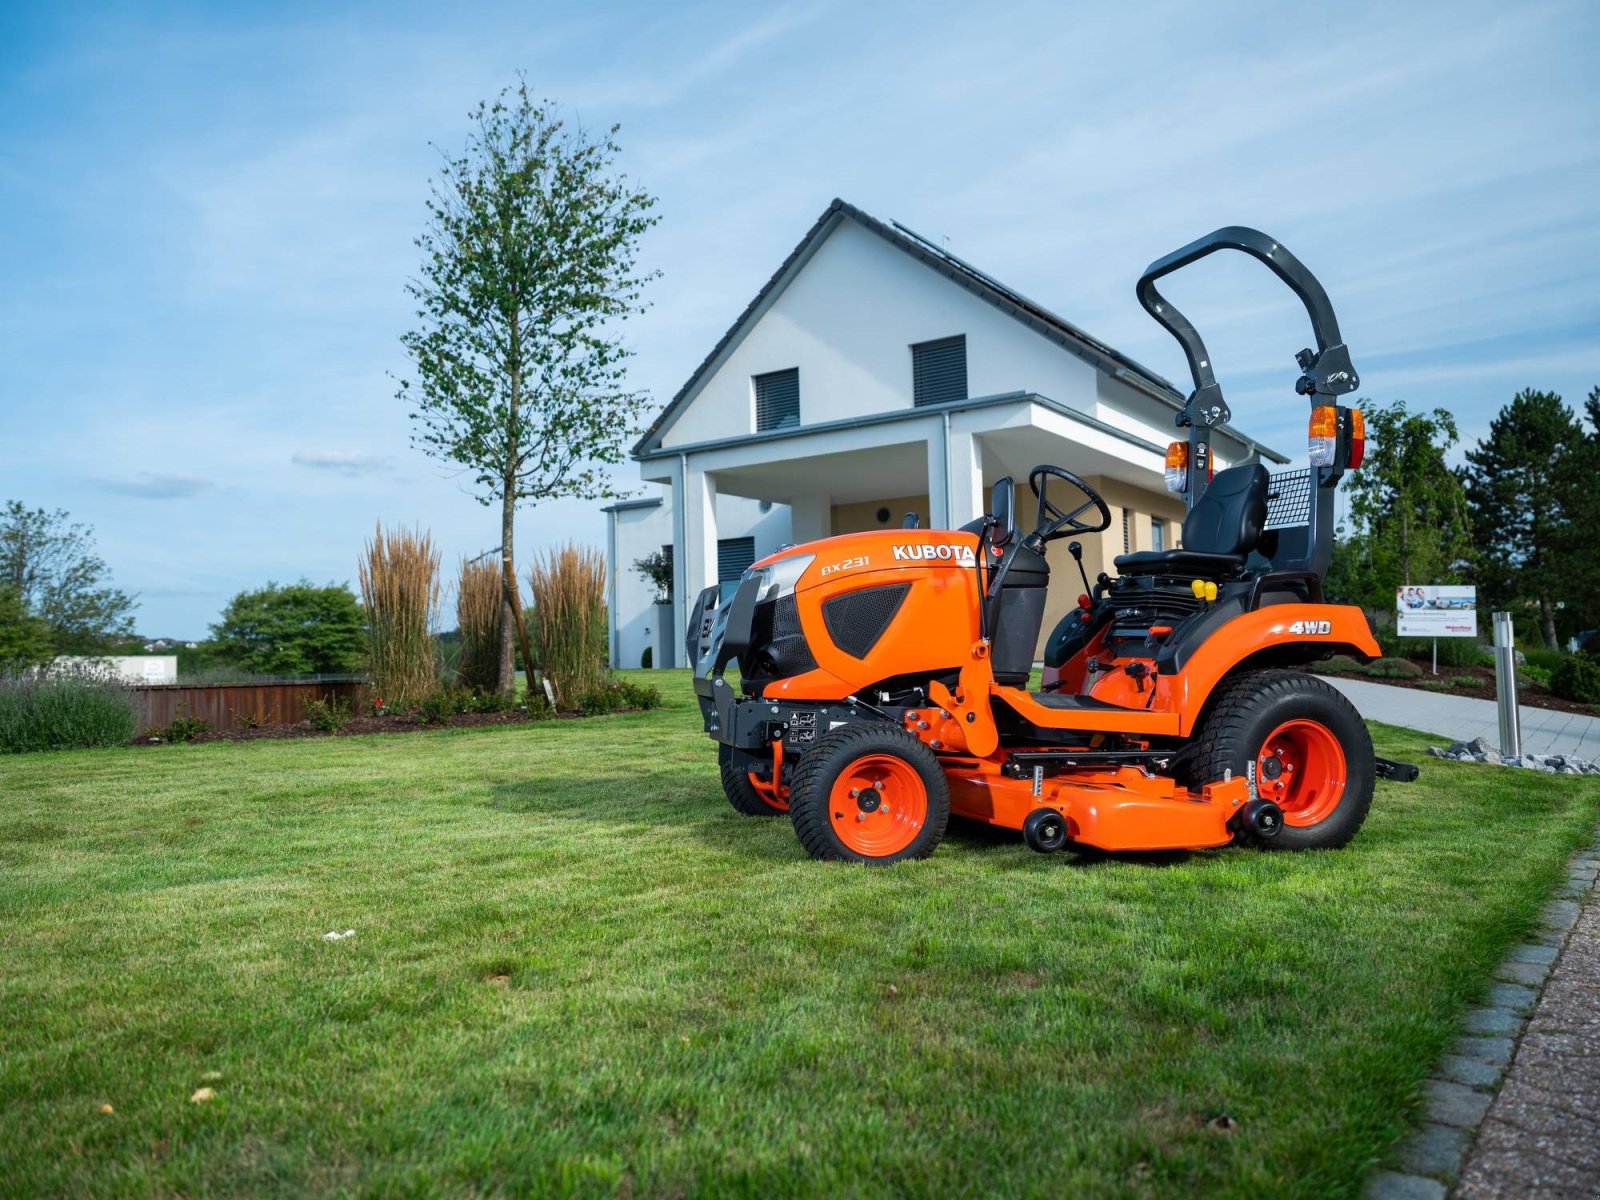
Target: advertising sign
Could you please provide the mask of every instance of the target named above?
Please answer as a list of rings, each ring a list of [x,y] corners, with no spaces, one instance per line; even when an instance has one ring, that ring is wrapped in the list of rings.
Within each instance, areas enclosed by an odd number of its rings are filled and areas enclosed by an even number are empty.
[[[1397,589],[1398,636],[1423,638],[1477,637],[1475,586],[1429,585],[1425,586],[1404,586]]]

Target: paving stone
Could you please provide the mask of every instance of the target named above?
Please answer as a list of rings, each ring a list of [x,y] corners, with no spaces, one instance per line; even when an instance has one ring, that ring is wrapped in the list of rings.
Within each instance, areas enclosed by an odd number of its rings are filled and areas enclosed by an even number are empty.
[[[1462,1036],[1457,1039],[1454,1048],[1455,1053],[1464,1057],[1474,1058],[1490,1064],[1503,1067],[1509,1062],[1513,1048],[1513,1039],[1507,1036],[1496,1037],[1488,1036]]]
[[[1500,1077],[1502,1067],[1478,1059],[1459,1055],[1447,1055],[1440,1063],[1439,1072],[1444,1078],[1470,1087],[1483,1088],[1492,1087]]]
[[[1507,1035],[1514,1034],[1521,1024],[1521,1019],[1517,1013],[1505,1007],[1482,1007],[1469,1011],[1463,1023],[1463,1029],[1468,1033],[1482,1035]]]
[[[1496,983],[1490,989],[1488,995],[1488,1003],[1496,1007],[1507,1008],[1525,1014],[1532,1006],[1537,997],[1536,989],[1523,985],[1514,983]]]
[[[1444,1200],[1446,1193],[1444,1186],[1437,1181],[1417,1176],[1383,1171],[1371,1179],[1366,1190],[1367,1200]]]
[[[1401,1150],[1400,1161],[1406,1171],[1415,1175],[1452,1179],[1459,1171],[1464,1153],[1470,1141],[1468,1131],[1430,1122]]]
[[[1499,978],[1536,988],[1543,984],[1549,972],[1549,965],[1543,964],[1511,961],[1507,960],[1496,970]]]
[[[1525,944],[1514,948],[1508,955],[1508,959],[1512,961],[1542,964],[1547,965],[1554,962],[1558,952],[1549,946],[1542,944]]]
[[[1489,1095],[1447,1080],[1431,1079],[1425,1082],[1423,1088],[1428,1116],[1432,1121],[1465,1129],[1475,1128],[1482,1120],[1493,1097]]]
[[[1549,903],[1542,912],[1541,919],[1547,926],[1564,931],[1571,928],[1578,918],[1580,908],[1578,904],[1570,900],[1556,900]]]

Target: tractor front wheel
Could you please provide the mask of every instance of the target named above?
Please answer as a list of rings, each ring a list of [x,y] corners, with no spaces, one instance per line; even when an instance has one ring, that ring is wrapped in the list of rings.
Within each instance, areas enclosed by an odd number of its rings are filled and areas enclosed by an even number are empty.
[[[1183,774],[1191,790],[1229,775],[1248,778],[1258,798],[1275,803],[1282,811],[1282,824],[1268,837],[1242,823],[1237,840],[1271,849],[1332,849],[1349,843],[1363,823],[1373,796],[1375,777],[1374,751],[1367,727],[1347,698],[1317,676],[1284,670],[1247,671],[1221,684],[1199,729]]]
[[[929,856],[943,838],[949,815],[949,788],[938,759],[926,745],[900,728],[876,724],[843,726],[819,737],[803,756],[791,782],[789,800],[791,818],[800,841],[814,858],[882,865]]]
[[[773,800],[755,786],[745,765],[735,761],[730,747],[719,744],[719,763],[722,786],[726,796],[733,808],[744,816],[780,816],[787,808],[781,799]]]

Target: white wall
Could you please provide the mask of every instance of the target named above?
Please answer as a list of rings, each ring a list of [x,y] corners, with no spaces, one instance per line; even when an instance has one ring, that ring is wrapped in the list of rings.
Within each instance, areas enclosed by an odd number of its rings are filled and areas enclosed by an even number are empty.
[[[177,656],[123,656],[89,657],[60,656],[53,661],[53,668],[65,671],[81,671],[109,676],[131,684],[172,684],[178,682]]]
[[[966,334],[969,397],[1030,390],[1097,416],[1096,368],[847,218],[833,231],[667,431],[662,443],[669,447],[755,433],[752,375],[799,367],[801,426],[912,407],[911,344],[957,334]]]

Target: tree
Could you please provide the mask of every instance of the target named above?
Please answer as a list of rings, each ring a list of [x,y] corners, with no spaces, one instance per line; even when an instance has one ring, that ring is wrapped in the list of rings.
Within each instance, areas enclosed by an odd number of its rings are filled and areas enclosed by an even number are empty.
[[[255,674],[294,675],[350,672],[361,666],[366,636],[362,610],[355,596],[343,585],[315,586],[304,580],[284,587],[270,581],[264,588],[239,593],[227,605],[219,622],[211,627],[214,644],[230,661]]]
[[[1594,533],[1600,526],[1600,478],[1600,386],[1590,391],[1585,404],[1587,423],[1581,444],[1577,447],[1569,477],[1577,481],[1567,496],[1567,519],[1556,533],[1554,550],[1560,566],[1560,581],[1564,610],[1569,632],[1600,627],[1600,555],[1594,552]]]
[[[116,639],[131,636],[134,599],[109,584],[109,570],[93,550],[92,528],[72,523],[64,510],[27,509],[20,502],[10,501],[0,513],[0,585],[17,593],[26,612],[47,622],[58,654],[94,654],[104,652]]]
[[[619,463],[648,398],[625,387],[626,348],[617,327],[642,307],[642,287],[653,276],[636,268],[637,241],[657,219],[649,213],[656,200],[614,171],[616,125],[596,139],[565,125],[549,102],[533,102],[524,83],[470,113],[474,126],[462,156],[448,159],[431,191],[428,226],[416,243],[423,252],[422,278],[407,286],[418,305],[420,328],[403,336],[416,378],[400,382],[399,398],[413,402],[416,445],[472,475],[481,504],[500,504],[502,593],[500,687],[509,693],[514,680],[513,635],[531,663],[515,571],[512,522],[517,504],[566,497],[596,499],[615,496],[603,467]]]
[[[1582,475],[1585,441],[1582,427],[1558,394],[1527,389],[1521,392],[1492,420],[1487,437],[1468,453],[1463,479],[1480,543],[1480,583],[1495,603],[1532,602],[1536,607],[1542,639],[1551,650],[1558,646],[1555,622],[1556,605],[1569,585],[1563,573],[1572,560],[1569,533],[1578,499],[1586,485]]]
[[[1329,580],[1330,592],[1369,609],[1392,611],[1398,585],[1457,582],[1472,555],[1471,524],[1463,486],[1445,459],[1459,435],[1452,415],[1442,409],[1411,414],[1403,401],[1390,405],[1362,406],[1367,430],[1367,454],[1362,466],[1348,477],[1346,486],[1349,502],[1348,533],[1338,545]]]
[[[0,585],[0,673],[50,662],[54,655],[51,627],[48,622],[29,613],[19,593],[8,585]]]
[[[670,547],[665,547],[636,560],[633,565],[635,572],[651,584],[655,590],[655,603],[660,604],[670,603],[674,574],[673,560]]]

